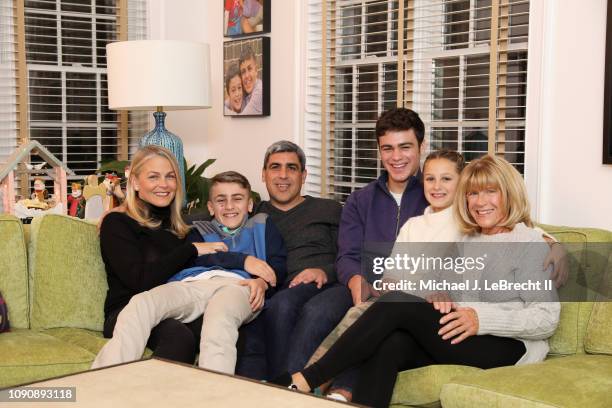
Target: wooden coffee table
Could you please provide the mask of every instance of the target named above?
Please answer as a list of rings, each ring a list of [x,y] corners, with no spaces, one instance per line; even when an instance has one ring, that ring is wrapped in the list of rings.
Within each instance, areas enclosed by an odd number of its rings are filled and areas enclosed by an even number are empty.
[[[159,407],[167,408],[210,407],[309,407],[339,407],[340,403],[324,398],[289,390],[285,388],[196,368],[164,360],[154,358],[76,374],[31,384],[25,387],[75,387],[76,395],[76,402],[56,402],[45,404],[51,407],[144,407],[148,408]],[[11,402],[10,407],[27,406],[36,406],[35,402]]]

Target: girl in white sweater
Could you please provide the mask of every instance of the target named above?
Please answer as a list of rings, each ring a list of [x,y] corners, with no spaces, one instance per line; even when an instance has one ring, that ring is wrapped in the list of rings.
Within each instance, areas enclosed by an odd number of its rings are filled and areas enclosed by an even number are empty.
[[[464,158],[460,153],[448,150],[439,150],[429,154],[425,160],[423,167],[423,180],[425,196],[430,205],[425,210],[423,215],[411,218],[402,226],[396,240],[396,244],[390,257],[401,252],[399,248],[405,243],[448,242],[456,242],[461,240],[463,236],[453,216],[452,206],[461,173],[464,166]],[[339,324],[317,349],[309,361],[307,367],[322,357],[337,340],[341,334],[357,320],[378,298],[374,297],[367,301],[351,308]],[[351,393],[348,389],[332,386],[330,395],[339,394],[346,399],[350,399]],[[447,304],[440,302],[432,302],[439,297],[432,296],[430,300],[438,310],[442,308],[448,309]],[[385,274],[386,279],[394,279],[391,275]],[[350,383],[353,379],[347,379],[342,383]]]
[[[454,242],[462,240],[462,234],[453,216],[452,206],[462,170],[464,166],[464,159],[459,153],[447,150],[439,150],[428,155],[423,166],[423,180],[425,196],[430,205],[425,210],[422,216],[410,218],[402,227],[395,243],[420,242]],[[393,252],[398,250],[397,245]]]
[[[292,387],[307,391],[320,385],[350,367],[360,365],[360,377],[353,394],[353,402],[374,406],[388,406],[398,371],[434,364],[460,364],[488,368],[542,360],[547,352],[546,340],[554,331],[558,323],[560,305],[554,299],[554,292],[547,295],[540,293],[538,298],[524,290],[483,295],[481,302],[494,299],[503,303],[484,302],[458,303],[437,299],[438,309],[452,308],[443,317],[429,304],[409,294],[397,291],[386,293],[365,312],[340,338],[322,358],[301,372],[291,375]],[[520,174],[505,160],[491,156],[483,156],[466,167],[461,177],[454,203],[455,215],[461,229],[471,242],[500,242],[509,248],[508,257],[486,266],[482,276],[502,275],[521,283],[525,276],[543,281],[549,278],[549,273],[541,268],[547,250],[539,233],[532,228],[526,191]],[[437,192],[426,193],[436,204],[447,201],[449,191],[439,188]],[[424,171],[426,184],[428,174]]]

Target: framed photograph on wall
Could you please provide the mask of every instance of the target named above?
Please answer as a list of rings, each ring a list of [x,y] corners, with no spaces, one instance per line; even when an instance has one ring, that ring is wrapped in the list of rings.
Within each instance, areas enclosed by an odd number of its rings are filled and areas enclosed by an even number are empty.
[[[612,164],[612,0],[608,0],[607,26],[606,31],[606,42],[605,65],[604,98],[604,112],[603,135],[603,151],[602,164]]]
[[[223,96],[224,104],[224,116],[270,116],[270,39],[266,37],[251,38],[224,42],[224,56],[223,60],[224,86]]]
[[[257,34],[269,33],[271,20],[270,7],[270,0],[222,0],[224,5],[223,10],[223,18],[224,36],[233,38]]]

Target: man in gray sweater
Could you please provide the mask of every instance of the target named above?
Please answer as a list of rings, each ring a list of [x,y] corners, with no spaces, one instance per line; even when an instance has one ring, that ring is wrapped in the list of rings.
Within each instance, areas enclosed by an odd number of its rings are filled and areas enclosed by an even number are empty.
[[[236,374],[258,379],[272,379],[287,371],[293,372],[302,369],[316,348],[338,323],[352,304],[350,292],[345,286],[337,283],[335,268],[338,225],[342,208],[340,204],[332,200],[301,195],[301,189],[306,179],[305,156],[301,148],[290,141],[279,141],[270,146],[266,151],[262,173],[262,177],[271,200],[261,202],[255,211],[267,213],[281,233],[287,248],[287,278],[285,284],[266,304],[260,317],[242,329],[242,343]]]

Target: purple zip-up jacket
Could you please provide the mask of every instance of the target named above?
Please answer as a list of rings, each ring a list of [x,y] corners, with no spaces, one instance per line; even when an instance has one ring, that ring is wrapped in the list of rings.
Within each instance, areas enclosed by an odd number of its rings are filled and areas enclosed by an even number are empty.
[[[363,252],[374,253],[383,256],[388,256],[390,252],[401,227],[410,217],[422,215],[428,204],[424,195],[421,173],[410,177],[401,199],[401,206],[397,205],[387,186],[388,173],[384,172],[379,178],[349,196],[342,210],[338,238],[338,254],[336,262],[337,277],[342,284],[346,285],[352,276],[359,274],[368,276],[370,261],[361,262]],[[376,245],[367,245],[376,243],[387,243],[382,250],[380,244],[375,250]],[[384,254],[380,251],[389,251]]]

